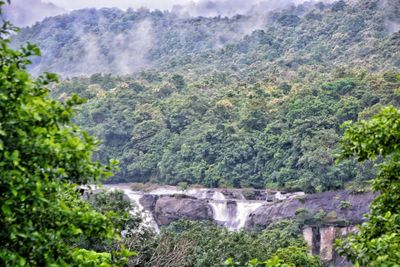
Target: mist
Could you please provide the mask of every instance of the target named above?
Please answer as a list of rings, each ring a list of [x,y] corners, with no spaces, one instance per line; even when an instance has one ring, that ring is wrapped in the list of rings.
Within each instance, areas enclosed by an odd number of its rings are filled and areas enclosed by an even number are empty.
[[[58,32],[58,38],[68,42],[70,46],[57,45],[55,48],[56,43],[46,43],[41,46],[43,56],[31,68],[31,73],[38,74],[44,71],[56,72],[64,76],[71,76],[84,74],[101,73],[127,74],[140,71],[156,64],[159,57],[170,57],[168,49],[180,51],[180,47],[192,47],[194,43],[197,43],[195,50],[188,50],[183,53],[198,53],[212,49],[222,49],[226,44],[238,42],[245,36],[256,30],[267,29],[269,21],[269,12],[277,9],[281,9],[296,5],[300,1],[292,0],[277,1],[271,0],[251,0],[247,1],[237,0],[218,0],[210,1],[193,2],[185,6],[176,6],[169,12],[164,13],[166,21],[153,18],[149,10],[129,10],[125,12],[118,9],[103,9],[99,10],[89,9],[72,11],[69,16],[62,16],[47,24],[50,28],[43,28],[44,39],[52,30],[50,25],[64,25]],[[203,33],[209,33],[208,29],[199,27],[191,20],[196,16],[203,16],[216,27],[211,35],[202,36]],[[114,24],[119,26],[113,30],[109,28],[112,23],[111,17],[118,17],[117,21],[126,20],[126,24]],[[163,44],[163,40],[174,40],[166,50]],[[71,56],[63,58],[63,63],[54,59],[63,54],[67,54]],[[307,1],[302,3],[306,6],[313,6],[316,2]],[[239,18],[232,18],[238,14],[246,15]],[[138,17],[132,20],[128,17]],[[168,37],[164,34],[173,34]],[[192,38],[201,38],[193,41]]]
[[[20,27],[29,26],[33,24],[42,20],[47,17],[59,15],[67,12],[67,10],[48,2],[44,2],[40,0],[12,0],[10,5],[4,5],[4,18],[10,21],[15,25]]]
[[[274,0],[245,0],[247,1],[239,0],[202,0],[198,2],[192,2],[186,5],[175,5],[172,9],[172,11],[178,14],[186,16],[198,16],[209,17],[224,16],[231,17],[239,14],[244,15],[249,13],[256,14],[266,14],[274,10],[302,4],[314,4],[318,2],[330,3],[335,1],[333,0],[314,1],[312,0],[282,0],[278,1]]]
[[[243,38],[256,30],[262,30],[267,29],[271,22],[270,12],[278,9],[290,8],[293,13],[300,16],[320,1],[278,0],[219,0],[211,1],[203,0],[198,2],[192,2],[188,5],[176,6],[168,12],[151,12],[145,9],[123,11],[119,9],[88,9],[73,11],[67,16],[60,16],[44,23],[45,27],[37,26],[42,32],[34,31],[34,38],[38,37],[43,56],[35,61],[30,70],[33,74],[38,74],[44,71],[56,72],[64,76],[86,75],[96,73],[129,74],[157,66],[159,60],[165,61],[170,57],[176,56],[173,51],[178,51],[183,55],[187,55],[222,49],[228,44],[240,42]],[[57,39],[62,42],[52,42],[40,43],[45,38],[54,31],[54,27],[58,27]],[[399,23],[389,20],[386,24],[389,32],[396,32],[399,28]],[[62,57],[62,62],[56,58],[68,54],[68,57]],[[213,25],[214,29],[209,29],[207,25]],[[40,0],[28,0],[36,3]],[[194,18],[202,15],[205,18]],[[323,3],[333,2],[328,0]],[[239,14],[245,15],[235,17]]]
[[[113,7],[121,9],[133,8],[135,9],[143,7],[153,10],[157,9],[162,10],[169,10],[182,16],[202,16],[207,17],[226,16],[231,17],[238,14],[257,13],[267,13],[273,10],[299,4],[321,2],[316,0],[245,0],[211,0],[189,1],[191,0],[179,1],[172,0],[168,1],[144,1],[140,0],[134,1],[127,0],[115,1],[95,1],[91,0],[81,1],[68,0],[70,1],[58,0],[12,0],[11,5],[6,5],[4,9],[4,14],[5,18],[11,21],[16,25],[21,27],[33,25],[34,23],[42,20],[47,17],[54,16],[78,9],[85,8],[94,8]],[[333,2],[333,0],[323,0],[322,2],[326,3]]]
[[[149,20],[142,20],[138,24],[127,32],[115,34],[111,34],[105,40],[103,36],[98,36],[95,34],[78,34],[80,39],[79,43],[84,51],[83,56],[79,59],[80,67],[76,73],[90,73],[105,72],[123,74],[131,73],[140,70],[150,63],[147,59],[148,52],[152,47],[153,37],[151,21]],[[107,46],[111,48],[106,55],[101,46]]]
[[[385,22],[385,27],[388,34],[392,34],[400,31],[400,22],[398,22],[391,20],[387,19]]]

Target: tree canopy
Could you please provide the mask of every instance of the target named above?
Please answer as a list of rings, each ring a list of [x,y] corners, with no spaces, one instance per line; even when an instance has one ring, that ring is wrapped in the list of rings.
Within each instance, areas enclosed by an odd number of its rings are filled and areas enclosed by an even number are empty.
[[[0,265],[5,266],[106,266],[122,263],[124,258],[130,253],[123,249],[111,252],[88,250],[78,245],[79,240],[94,237],[112,242],[120,234],[114,231],[113,224],[108,215],[96,212],[87,202],[83,201],[77,191],[75,186],[97,181],[110,175],[112,165],[103,166],[91,159],[95,144],[95,140],[71,122],[74,112],[74,107],[83,101],[75,96],[62,103],[50,98],[46,86],[58,80],[54,74],[47,73],[33,80],[25,68],[30,64],[29,57],[41,55],[39,50],[35,45],[27,44],[19,50],[14,50],[9,47],[8,37],[15,29],[8,23],[4,23],[1,29],[0,44],[0,244]],[[4,2],[0,0],[0,10]]]
[[[399,104],[399,81],[393,78],[399,71],[399,32],[388,30],[387,23],[397,24],[400,12],[393,0],[359,0],[349,4],[342,1],[330,4],[308,3],[259,15],[250,12],[248,16],[220,17],[181,17],[170,12],[108,9],[75,11],[67,15],[51,18],[25,29],[14,38],[15,45],[27,39],[37,42],[48,54],[46,58],[36,63],[32,71],[49,68],[58,70],[66,75],[93,74],[85,77],[66,78],[52,88],[52,97],[62,99],[76,93],[89,99],[77,115],[76,123],[101,140],[99,152],[95,154],[96,159],[106,162],[111,158],[119,159],[121,171],[107,181],[114,182],[145,182],[176,185],[180,183],[195,184],[210,187],[231,187],[282,188],[290,190],[301,190],[309,193],[344,188],[350,183],[362,184],[373,177],[376,171],[370,161],[358,166],[351,158],[335,166],[333,155],[338,152],[340,136],[344,133],[339,125],[348,120],[355,121],[373,116],[382,106]],[[136,52],[138,39],[146,41],[145,49]],[[71,25],[79,25],[84,31],[78,31]],[[254,24],[254,18],[260,18],[262,22]],[[121,65],[129,68],[121,71]]]

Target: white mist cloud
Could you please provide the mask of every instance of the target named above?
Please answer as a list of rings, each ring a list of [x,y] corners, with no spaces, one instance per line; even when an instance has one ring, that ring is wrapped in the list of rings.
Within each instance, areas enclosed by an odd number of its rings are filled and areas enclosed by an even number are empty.
[[[33,70],[34,73],[44,68],[68,76],[97,73],[101,72],[106,73],[128,74],[139,71],[147,67],[151,67],[150,53],[153,48],[157,48],[157,24],[149,18],[136,21],[123,30],[113,31],[107,30],[110,24],[108,13],[122,14],[120,10],[105,10],[97,12],[87,10],[71,13],[76,14],[81,14],[81,18],[70,24],[66,30],[73,33],[72,44],[68,51],[64,51],[62,46],[55,52],[60,54],[68,53],[69,57],[63,58],[64,62],[53,65],[54,60],[49,60],[39,68]],[[162,2],[164,6],[170,5],[172,11],[183,15],[198,16],[233,16],[237,14],[249,14],[240,19],[240,23],[232,30],[226,29],[215,32],[210,44],[205,42],[204,46],[214,49],[218,49],[224,46],[227,42],[240,40],[244,36],[256,30],[265,28],[268,23],[268,12],[291,5],[308,2],[315,3],[315,1],[285,0],[200,0],[196,2],[192,1],[180,1],[188,4],[172,7],[177,1],[171,0]],[[102,0],[98,1],[50,0],[65,8],[70,9],[88,7],[102,7],[106,6],[111,7],[126,8],[134,3],[141,7],[140,1],[132,1],[116,0],[110,1]],[[55,8],[55,5],[42,3],[43,0],[12,0],[17,2],[28,1],[33,4],[37,4],[37,9],[31,9],[36,11],[50,6]],[[85,24],[89,20],[98,27],[99,31],[87,31]],[[161,1],[151,1],[146,1],[147,7],[156,7]],[[182,38],[188,37],[183,33],[185,29],[181,29],[178,34],[182,33]],[[53,55],[45,53],[46,47],[42,50],[50,59]],[[184,39],[180,43],[186,43]],[[71,62],[75,62],[72,68]]]
[[[122,9],[146,7],[150,9],[171,10],[182,15],[195,16],[206,16],[210,17],[219,16],[233,16],[237,14],[245,14],[251,11],[257,13],[265,13],[274,9],[285,7],[292,4],[296,5],[306,2],[316,2],[321,0],[12,0],[11,6],[6,6],[5,11],[6,17],[18,26],[25,26],[30,25],[47,17],[61,14],[73,10],[85,8],[95,8],[114,7]],[[323,2],[333,2],[333,0],[323,0]]]
[[[320,2],[329,3],[336,0],[200,0],[198,1],[180,5],[175,5],[172,10],[182,15],[195,16],[205,16],[209,17],[222,16],[226,16],[230,17],[239,14],[246,14],[250,12],[253,14],[265,14],[273,10],[284,8],[293,5],[297,5],[305,3],[315,3]]]
[[[173,6],[183,6],[187,5],[194,6],[201,6],[204,8],[223,5],[226,9],[234,10],[245,9],[249,6],[263,2],[263,0],[46,0],[66,9],[71,10],[93,7],[97,8],[106,7],[116,7],[121,9],[134,8],[146,7],[150,9],[159,9],[164,10],[173,8]],[[269,4],[276,6],[279,6],[288,2],[295,4],[300,4],[309,0],[268,0]],[[327,0],[323,0],[323,2],[327,2]]]
[[[128,33],[120,34],[115,37],[113,45],[114,47],[113,51],[114,52],[114,64],[116,69],[118,73],[125,74],[131,73],[139,70],[146,66],[148,62],[146,58],[149,52],[152,47],[153,39],[153,32],[152,25],[150,20],[144,20],[139,23],[136,28],[132,29]]]
[[[387,19],[385,21],[385,25],[386,31],[390,34],[392,34],[400,31],[400,22],[397,22],[393,20]]]
[[[35,22],[40,21],[47,17],[61,14],[67,12],[66,10],[53,4],[54,3],[44,2],[40,0],[12,0],[10,5],[6,5],[4,8],[4,15],[6,19],[12,21],[14,25],[20,26],[20,27],[34,24]]]
[[[152,9],[162,9],[160,10],[170,9],[173,5],[182,4],[186,4],[191,2],[194,0],[48,0],[51,2],[66,9],[71,10],[92,7],[98,8],[105,7],[116,7],[121,9],[134,8],[146,7]]]
[[[93,32],[89,33],[82,32],[82,28],[79,24],[74,26],[75,34],[78,38],[76,45],[76,50],[70,52],[76,62],[73,69],[61,69],[56,71],[63,75],[76,75],[98,73],[110,73],[127,74],[141,70],[148,66],[149,62],[147,58],[153,46],[154,36],[154,31],[151,20],[145,19],[137,23],[130,29],[126,31],[117,33],[109,33],[106,35],[99,35]],[[99,25],[104,25],[103,18],[99,17]]]

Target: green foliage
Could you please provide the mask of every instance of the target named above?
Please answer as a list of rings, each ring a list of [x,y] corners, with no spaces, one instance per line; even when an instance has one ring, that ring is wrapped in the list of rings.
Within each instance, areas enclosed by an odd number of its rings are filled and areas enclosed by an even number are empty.
[[[399,262],[398,203],[396,180],[398,176],[399,111],[387,108],[369,123],[363,122],[348,127],[343,143],[345,157],[357,156],[359,160],[372,160],[359,166],[350,158],[335,166],[333,154],[337,151],[342,122],[372,117],[382,106],[399,104],[399,33],[390,33],[385,29],[387,18],[398,22],[398,8],[374,0],[356,1],[350,5],[341,0],[330,5],[316,4],[272,12],[258,30],[247,32],[254,14],[224,18],[183,18],[168,12],[141,10],[124,12],[116,9],[82,10],[38,23],[15,36],[14,45],[28,40],[41,43],[46,55],[31,70],[53,69],[65,74],[92,74],[88,77],[67,79],[55,85],[56,77],[50,73],[32,80],[26,70],[30,62],[28,57],[41,54],[36,46],[28,44],[19,51],[10,49],[5,38],[15,30],[6,23],[0,30],[0,225],[0,264],[10,266],[63,266],[67,265],[106,266],[122,264],[131,253],[123,247],[141,251],[138,257],[130,257],[129,266],[221,266],[225,264],[243,266],[321,266],[317,259],[307,255],[298,225],[338,219],[335,213],[296,211],[296,223],[281,222],[260,233],[234,232],[201,223],[183,222],[171,224],[156,237],[140,227],[140,219],[129,213],[132,207],[120,192],[95,194],[85,203],[76,192],[76,185],[91,183],[110,175],[111,165],[103,167],[99,162],[108,163],[111,157],[121,161],[121,170],[111,181],[148,182],[179,185],[183,190],[193,183],[213,187],[271,187],[312,192],[344,188],[348,183],[357,184],[364,183],[376,174],[372,164],[386,158],[372,187],[381,193],[373,203],[369,222],[362,226],[360,234],[341,244],[341,252],[360,265],[392,265]],[[148,51],[134,51],[139,29],[154,39]],[[77,104],[82,104],[75,121],[102,140],[99,151],[92,155],[96,141],[71,122]],[[95,72],[136,73],[120,77]],[[117,232],[124,230],[129,234],[117,241]],[[52,96],[63,102],[50,99],[46,85],[52,89]],[[90,99],[86,103],[73,93]],[[131,45],[126,49],[116,42]],[[348,208],[348,203],[340,203],[341,208]]]
[[[348,209],[352,207],[350,206],[352,206],[350,202],[346,201],[341,201],[339,206],[340,206],[341,209]]]
[[[109,158],[118,158],[122,172],[116,174],[110,181],[117,182],[147,182],[176,185],[180,183],[195,184],[211,187],[227,187],[286,188],[311,192],[340,189],[353,180],[359,184],[374,177],[375,171],[371,161],[359,166],[352,160],[343,161],[338,165],[334,164],[334,155],[338,150],[339,136],[343,133],[340,124],[347,120],[357,120],[359,112],[371,112],[377,105],[396,104],[398,100],[393,96],[400,83],[386,80],[380,75],[368,75],[362,72],[341,73],[340,78],[330,77],[317,77],[314,82],[304,85],[303,81],[289,83],[295,89],[283,95],[278,88],[282,82],[265,82],[244,86],[231,79],[222,87],[217,83],[211,83],[212,76],[204,81],[186,82],[186,89],[169,95],[160,94],[159,87],[170,79],[169,75],[160,75],[160,80],[150,83],[135,76],[114,79],[117,86],[111,91],[101,87],[103,93],[84,103],[76,121],[103,141],[95,157],[106,163]],[[62,82],[53,92],[53,96],[58,98],[65,93],[65,89],[80,84],[80,93],[85,96],[94,86],[89,79],[78,78]],[[125,86],[134,83],[142,89],[138,91]],[[199,90],[206,86],[211,89]]]
[[[398,227],[400,222],[399,203],[399,195],[398,191],[400,172],[400,152],[399,148],[400,132],[399,128],[400,122],[400,111],[389,105],[369,121],[363,121],[353,124],[349,123],[345,124],[346,130],[342,142],[343,152],[342,157],[355,157],[358,161],[362,161],[378,157],[382,157],[384,161],[379,167],[379,171],[377,176],[372,182],[372,186],[374,191],[379,193],[371,205],[371,211],[368,217],[368,222],[361,225],[359,233],[346,240],[338,242],[339,248],[339,253],[346,256],[357,266],[394,266],[400,261],[400,257],[398,252],[400,248],[400,233]]]
[[[34,71],[51,69],[61,74],[76,75],[99,73],[125,74],[149,69],[178,74],[167,81],[178,90],[184,89],[188,79],[194,79],[217,70],[239,77],[244,80],[263,80],[268,73],[276,76],[300,78],[315,73],[325,73],[344,66],[367,68],[373,71],[385,69],[389,67],[399,68],[399,33],[386,30],[388,20],[399,24],[399,18],[396,0],[379,1],[375,0],[358,0],[350,5],[343,1],[338,1],[332,4],[305,4],[295,8],[289,8],[269,13],[258,8],[244,16],[220,17],[182,17],[175,13],[144,10],[129,10],[125,12],[116,9],[86,10],[75,11],[68,15],[51,18],[23,30],[15,38],[15,44],[24,43],[28,40],[38,44],[47,56],[35,64]],[[145,73],[142,77],[149,81],[156,81],[159,77],[153,73]],[[241,76],[252,73],[247,78]],[[224,77],[219,77],[219,81],[224,81]]]
[[[302,238],[300,228],[295,223],[289,222],[284,222],[274,225],[262,232],[258,233],[247,232],[243,231],[239,232],[230,232],[223,228],[204,222],[179,221],[173,223],[162,230],[160,235],[155,238],[152,252],[152,258],[141,266],[196,266],[200,267],[235,266],[321,266],[320,261],[315,257],[307,255],[306,246]],[[265,263],[252,258],[269,259]],[[289,251],[295,252],[290,255],[285,255]],[[273,265],[278,263],[282,263],[282,265]]]
[[[304,266],[317,267],[322,266],[322,264],[318,257],[308,255],[307,248],[300,234],[299,225],[296,223],[288,221],[282,221],[268,227],[267,229],[262,232],[262,244],[269,247],[261,258],[269,258],[265,261],[261,261],[257,258],[249,260],[246,265],[236,260],[229,258],[225,263],[226,265],[231,266],[268,267],[281,267]]]
[[[114,228],[119,232],[123,231],[123,230],[127,231],[134,230],[138,229],[142,221],[140,213],[136,213],[132,212],[134,208],[127,196],[121,191],[113,191],[109,192],[105,191],[101,191],[96,193],[89,196],[87,201],[91,204],[94,209],[103,214],[107,214],[110,219],[112,220]]]
[[[244,197],[246,198],[244,199],[250,199],[250,200],[254,198],[255,194],[255,191],[253,189],[249,188],[244,188],[242,192]]]
[[[256,267],[292,267],[296,266],[292,264],[287,264],[283,261],[277,256],[273,256],[272,258],[266,261],[261,261],[257,259],[253,259],[249,261],[246,265],[240,265],[236,262],[234,262],[231,258],[226,261],[225,264],[227,266],[237,266]]]
[[[6,32],[12,32],[12,28],[5,24],[0,39],[0,206],[0,238],[1,242],[0,255],[0,266],[108,266],[122,264],[129,253],[125,250],[108,252],[87,250],[77,245],[80,239],[94,237],[104,241],[117,239],[118,235],[114,230],[112,221],[106,216],[97,212],[87,203],[82,200],[76,189],[76,185],[97,181],[110,175],[111,165],[103,166],[91,159],[95,143],[94,139],[71,123],[75,105],[82,103],[82,100],[75,95],[63,103],[50,99],[46,85],[57,80],[56,75],[47,73],[33,81],[25,68],[30,62],[27,57],[41,54],[36,46],[28,44],[18,51],[8,48],[9,41],[2,35]],[[4,2],[0,1],[0,8]]]
[[[36,64],[35,69],[52,68],[67,74],[93,74],[89,77],[66,79],[52,89],[53,97],[63,100],[74,93],[89,98],[75,121],[103,142],[95,158],[107,163],[110,158],[118,158],[122,170],[109,181],[115,182],[147,182],[176,185],[180,183],[195,184],[211,187],[230,187],[283,188],[313,192],[341,189],[351,182],[361,183],[375,176],[374,164],[368,161],[359,167],[353,160],[346,160],[335,166],[333,156],[338,150],[338,143],[343,131],[340,126],[344,121],[370,117],[382,106],[400,103],[400,98],[397,93],[400,83],[396,78],[399,70],[399,34],[385,32],[385,21],[389,18],[397,21],[397,10],[389,4],[376,5],[376,0],[361,0],[349,5],[342,1],[330,5],[314,4],[272,12],[268,16],[268,21],[252,32],[244,32],[256,14],[226,18],[182,18],[167,12],[142,10],[125,12],[111,9],[77,11],[65,16],[48,19],[22,31],[15,39],[15,45],[27,39],[39,42],[49,55]],[[115,38],[124,44],[135,44],[138,29],[145,31],[153,38],[151,49],[129,56],[133,49],[113,44]],[[121,73],[121,65],[124,73],[134,73],[121,77],[93,72]],[[143,52],[143,62],[129,62]],[[86,31],[75,32],[75,24],[81,25]],[[144,63],[147,71],[141,71]],[[47,32],[58,32],[54,36]]]

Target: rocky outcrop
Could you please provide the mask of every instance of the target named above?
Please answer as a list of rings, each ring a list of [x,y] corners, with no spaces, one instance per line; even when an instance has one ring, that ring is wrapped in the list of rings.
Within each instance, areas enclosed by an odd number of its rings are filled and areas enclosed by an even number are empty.
[[[245,218],[245,228],[250,229],[263,229],[273,222],[278,220],[294,218],[297,212],[302,209],[314,214],[323,211],[328,215],[325,221],[327,225],[343,226],[348,225],[355,225],[364,221],[364,215],[368,212],[370,203],[374,197],[373,193],[353,193],[346,191],[338,191],[334,192],[328,192],[306,195],[301,195],[286,199],[280,200],[276,199],[272,202],[265,199],[265,204],[257,208]],[[152,213],[157,224],[161,226],[166,225],[173,221],[185,218],[193,220],[215,220],[214,215],[215,210],[208,199],[179,194],[171,195],[160,195],[144,194],[139,201],[141,206],[146,210]],[[228,210],[234,204],[239,200],[227,199],[224,207]],[[221,192],[225,195],[228,193],[223,191]],[[220,202],[219,206],[223,206]],[[242,202],[246,200],[240,200]]]
[[[146,210],[152,212],[154,212],[155,206],[157,201],[159,197],[157,195],[153,195],[148,194],[144,195],[143,195],[139,200],[140,205]]]
[[[369,210],[369,205],[375,196],[372,192],[362,193],[354,193],[347,191],[328,192],[306,195],[301,192],[286,192],[246,189],[204,189],[200,188],[185,190],[178,190],[174,187],[163,187],[154,189],[149,192],[132,190],[128,185],[119,185],[119,187],[111,187],[122,189],[129,198],[136,202],[148,213],[151,220],[147,224],[156,223],[155,229],[180,219],[199,220],[209,220],[234,231],[244,227],[253,230],[262,230],[272,223],[284,219],[296,218],[304,220],[303,236],[309,247],[309,254],[319,255],[324,262],[333,266],[349,266],[345,258],[339,257],[334,250],[334,239],[345,236],[358,230],[355,226],[365,220],[364,216]]]
[[[198,199],[182,195],[177,195],[173,196],[159,196],[156,201],[154,206],[153,215],[155,220],[159,226],[167,225],[173,221],[181,219],[186,219],[199,221],[200,220],[212,220],[213,216],[212,210],[210,206],[208,205],[207,200],[202,199]]]
[[[369,206],[375,195],[371,192],[359,194],[352,193],[347,191],[333,191],[302,196],[272,204],[266,204],[260,207],[250,214],[246,224],[246,228],[251,229],[263,229],[273,222],[278,220],[294,218],[297,210],[304,209],[312,213],[323,211],[331,215],[331,223],[334,224],[341,222],[346,222],[353,225],[360,223],[365,220],[364,216],[369,210]]]
[[[334,241],[339,238],[344,237],[352,233],[357,232],[357,227],[353,226],[342,227],[330,226],[326,226],[324,227],[305,227],[303,230],[303,236],[306,242],[309,249],[309,254],[315,255],[319,255],[322,261],[331,266],[339,266],[343,267],[352,265],[344,257],[340,257],[336,252],[334,248]]]

